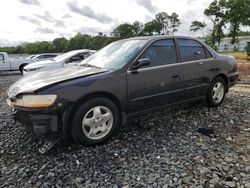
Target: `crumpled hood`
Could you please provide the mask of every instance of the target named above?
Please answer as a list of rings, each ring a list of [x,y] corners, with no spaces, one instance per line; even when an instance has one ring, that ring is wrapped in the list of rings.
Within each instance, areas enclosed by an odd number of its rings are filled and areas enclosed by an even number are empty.
[[[74,78],[83,77],[95,74],[102,73],[107,71],[107,69],[99,69],[91,67],[75,66],[74,67],[64,68],[54,70],[37,72],[37,73],[25,76],[10,86],[10,87],[7,92],[8,96],[8,98],[14,98],[18,95],[22,93],[31,93],[46,86],[71,79]]]
[[[56,64],[54,63],[58,63],[52,60],[44,60],[42,61],[36,62],[26,65],[25,68],[26,70],[29,69],[33,68],[46,66]]]

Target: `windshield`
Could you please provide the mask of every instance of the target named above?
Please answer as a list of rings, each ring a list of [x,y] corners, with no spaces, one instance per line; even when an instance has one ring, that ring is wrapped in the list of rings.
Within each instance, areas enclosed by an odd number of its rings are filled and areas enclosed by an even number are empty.
[[[79,53],[81,52],[79,51],[72,51],[65,53],[61,55],[59,55],[52,59],[55,61],[60,61],[70,58],[70,57],[78,54]]]
[[[80,66],[90,66],[94,66],[102,68],[113,69],[117,69],[121,68],[126,64],[127,64],[132,57],[138,52],[140,51],[143,46],[147,41],[148,40],[124,40],[120,41],[114,42],[103,48],[97,52],[81,62]]]

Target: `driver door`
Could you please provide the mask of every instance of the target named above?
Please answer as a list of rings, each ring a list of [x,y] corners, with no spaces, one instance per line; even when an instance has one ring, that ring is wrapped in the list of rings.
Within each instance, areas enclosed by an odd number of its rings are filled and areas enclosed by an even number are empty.
[[[178,61],[175,44],[173,39],[165,39],[154,42],[150,45],[139,58],[138,60],[146,58],[150,60],[151,64],[146,67],[139,68],[136,72],[128,70],[127,77],[128,94],[129,106],[129,112],[134,113],[149,109],[151,109],[170,104],[175,103],[181,100],[183,98],[181,97],[183,90],[183,70],[181,65]]]

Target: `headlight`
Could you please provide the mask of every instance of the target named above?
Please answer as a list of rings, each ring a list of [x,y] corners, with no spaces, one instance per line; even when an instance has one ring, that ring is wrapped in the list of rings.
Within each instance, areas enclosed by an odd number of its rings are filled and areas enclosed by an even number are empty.
[[[12,107],[16,106],[30,108],[40,108],[52,106],[55,102],[57,98],[57,95],[24,95],[19,98],[16,99],[16,101],[12,102],[9,100],[7,100],[7,103]]]
[[[34,71],[44,68],[45,67],[34,67],[36,68],[25,69],[27,72]]]

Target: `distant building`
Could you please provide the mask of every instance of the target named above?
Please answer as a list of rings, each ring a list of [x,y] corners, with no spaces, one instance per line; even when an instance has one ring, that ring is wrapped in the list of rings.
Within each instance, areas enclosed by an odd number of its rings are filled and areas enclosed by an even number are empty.
[[[241,36],[237,38],[239,39],[238,40],[237,43],[233,44],[231,44],[231,42],[232,38],[223,38],[220,43],[221,44],[216,43],[217,51],[220,52],[224,52],[241,51],[245,51],[245,47],[247,46],[247,42],[250,42],[250,36]]]

